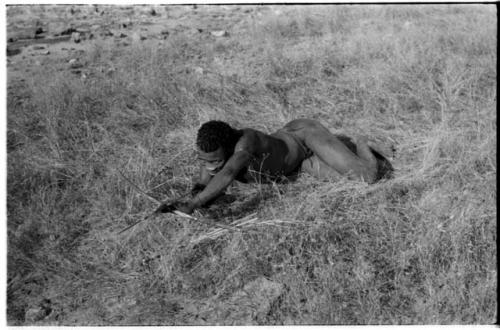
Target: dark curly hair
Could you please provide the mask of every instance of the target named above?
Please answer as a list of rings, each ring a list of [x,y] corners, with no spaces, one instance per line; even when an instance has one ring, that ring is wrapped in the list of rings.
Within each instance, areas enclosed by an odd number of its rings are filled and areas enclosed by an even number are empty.
[[[229,150],[233,148],[236,144],[238,140],[241,136],[241,132],[233,128],[225,122],[213,120],[203,124],[198,131],[196,143],[199,149],[205,152],[212,152],[216,150],[220,147],[223,147],[224,150]]]

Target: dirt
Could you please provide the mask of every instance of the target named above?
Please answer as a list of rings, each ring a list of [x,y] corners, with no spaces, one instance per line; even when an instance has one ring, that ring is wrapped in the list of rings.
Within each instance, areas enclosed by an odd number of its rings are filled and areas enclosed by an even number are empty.
[[[85,68],[73,69],[69,62],[80,58],[98,45],[109,45],[113,47],[125,49],[136,43],[160,44],[169,38],[185,35],[199,35],[201,39],[211,39],[230,38],[240,22],[250,17],[258,16],[263,11],[268,10],[272,7],[253,6],[177,5],[112,6],[100,5],[25,5],[25,6],[7,6],[7,59],[8,87],[25,80],[35,68],[50,67],[61,71],[66,70],[75,74],[85,75]]]

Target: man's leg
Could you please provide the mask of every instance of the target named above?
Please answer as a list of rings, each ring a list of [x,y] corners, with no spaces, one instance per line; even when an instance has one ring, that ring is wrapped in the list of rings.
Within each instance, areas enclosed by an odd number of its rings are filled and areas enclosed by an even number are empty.
[[[377,160],[377,170],[376,181],[385,178],[389,178],[393,177],[394,169],[392,165],[388,159],[376,149],[375,150],[373,146],[369,146],[369,149],[374,156]],[[344,135],[338,134],[334,135],[342,142],[353,152],[357,155],[357,149],[356,145],[352,139]]]
[[[376,177],[377,169],[377,160],[366,143],[366,138],[361,138],[356,141],[357,154],[352,151],[340,140],[325,127],[315,120],[305,119],[300,119],[289,122],[283,129],[296,135],[314,154],[318,159],[340,174],[355,178],[361,178],[367,182],[374,182]],[[311,164],[303,164],[304,169],[313,168],[312,165],[323,165],[314,159],[310,159]],[[326,173],[324,169],[317,173]]]
[[[319,179],[323,180],[336,181],[340,180],[343,176],[337,171],[325,163],[315,155],[303,160],[301,167],[301,171],[308,173],[313,176]]]

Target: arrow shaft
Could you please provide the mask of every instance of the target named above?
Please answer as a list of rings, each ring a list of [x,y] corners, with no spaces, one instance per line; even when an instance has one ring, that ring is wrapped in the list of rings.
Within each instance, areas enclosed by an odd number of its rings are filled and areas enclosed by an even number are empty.
[[[158,203],[162,203],[161,202],[148,193],[146,192],[137,185],[130,179],[125,176],[118,168],[117,171],[127,182],[128,182],[137,190],[149,198],[149,199]]]
[[[144,218],[139,220],[125,228],[119,232],[118,231],[118,235],[119,235],[135,226],[140,223],[146,220],[152,216],[154,214],[150,214],[144,217]]]

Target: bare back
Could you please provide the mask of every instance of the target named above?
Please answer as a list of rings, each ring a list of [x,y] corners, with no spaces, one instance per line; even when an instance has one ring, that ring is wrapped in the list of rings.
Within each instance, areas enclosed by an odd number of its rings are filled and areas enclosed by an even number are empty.
[[[245,181],[250,182],[273,180],[288,176],[294,174],[299,170],[303,160],[307,157],[304,147],[300,145],[300,142],[290,134],[280,130],[275,133],[268,135],[253,129],[244,129],[242,136],[236,145],[235,152],[244,150],[252,154],[252,159],[243,176]]]

